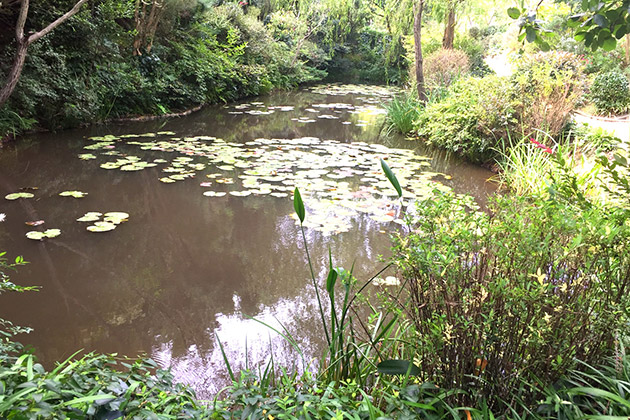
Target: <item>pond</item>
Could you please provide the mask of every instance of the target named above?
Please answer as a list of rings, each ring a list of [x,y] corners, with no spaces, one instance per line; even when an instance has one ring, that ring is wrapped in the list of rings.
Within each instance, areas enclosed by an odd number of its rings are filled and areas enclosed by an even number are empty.
[[[52,133],[28,135],[0,150],[0,212],[6,216],[0,227],[0,248],[12,258],[20,254],[30,263],[10,275],[17,284],[42,286],[38,292],[0,295],[0,317],[35,330],[17,339],[35,347],[39,357],[47,366],[79,350],[150,356],[162,366],[171,368],[177,380],[192,385],[202,397],[210,396],[226,384],[228,374],[217,339],[221,341],[233,368],[260,366],[272,356],[277,366],[295,366],[296,358],[288,343],[253,318],[289,331],[297,340],[309,363],[321,355],[322,331],[300,231],[293,214],[292,191],[298,185],[306,207],[305,233],[316,274],[324,278],[331,249],[335,266],[352,267],[359,281],[367,279],[383,265],[380,256],[388,254],[389,234],[400,228],[401,203],[380,169],[379,158],[385,159],[400,179],[405,191],[401,206],[409,206],[416,197],[430,197],[434,188],[472,195],[481,206],[495,187],[489,180],[491,173],[390,134],[385,136],[383,104],[393,92],[376,86],[323,85],[292,92],[279,92],[247,102],[207,107],[186,117],[146,122],[127,122]]]

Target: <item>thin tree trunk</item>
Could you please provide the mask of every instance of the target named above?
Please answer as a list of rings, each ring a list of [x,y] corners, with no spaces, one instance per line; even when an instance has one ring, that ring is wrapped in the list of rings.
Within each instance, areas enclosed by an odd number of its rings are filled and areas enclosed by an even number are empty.
[[[421,22],[424,4],[423,0],[419,0],[414,3],[414,40],[415,48],[416,80],[418,96],[419,100],[423,103],[426,103],[427,99],[423,71],[423,62],[421,42],[421,32],[422,24]]]
[[[625,65],[626,67],[630,65],[630,34],[626,34],[625,39]]]
[[[26,37],[24,35],[24,28],[28,14],[29,0],[22,0],[20,11],[16,25],[16,52],[12,67],[6,79],[5,83],[0,90],[0,106],[2,106],[10,96],[17,85],[26,59],[28,47],[33,43],[49,33],[66,20],[78,12],[81,7],[87,0],[79,0],[73,7],[73,8],[41,30]]]
[[[443,45],[442,45],[444,49],[452,49],[454,44],[455,24],[455,4],[450,2],[449,7],[448,14],[443,37]]]
[[[11,69],[7,77],[5,84],[0,91],[0,106],[2,106],[10,96],[16,87],[20,77],[27,54],[28,45],[25,41],[17,45],[14,61]]]

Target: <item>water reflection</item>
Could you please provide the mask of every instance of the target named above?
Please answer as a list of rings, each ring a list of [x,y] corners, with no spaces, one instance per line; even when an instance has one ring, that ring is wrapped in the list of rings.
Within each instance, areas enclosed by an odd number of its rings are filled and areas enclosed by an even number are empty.
[[[8,250],[10,258],[21,254],[30,263],[11,277],[21,285],[42,285],[38,293],[0,295],[0,316],[35,329],[33,333],[18,339],[34,346],[45,364],[66,358],[78,349],[132,355],[147,353],[163,366],[172,368],[177,380],[192,384],[206,398],[224,385],[228,375],[217,341],[219,337],[234,368],[244,367],[246,352],[250,368],[266,364],[272,352],[276,365],[304,367],[319,358],[323,335],[299,230],[291,217],[292,201],[265,196],[204,198],[197,179],[167,185],[156,181],[163,176],[157,167],[134,173],[102,170],[93,162],[78,160],[88,137],[96,135],[173,131],[182,136],[209,135],[240,143],[257,138],[292,138],[309,136],[342,141],[384,142],[394,147],[418,145],[394,138],[383,139],[379,114],[363,109],[355,114],[344,108],[323,111],[340,119],[313,118],[313,105],[331,103],[372,104],[365,95],[328,96],[305,91],[276,93],[260,99],[264,106],[291,106],[295,109],[266,115],[230,114],[234,106],[212,106],[185,118],[141,123],[129,123],[29,136],[0,151],[0,190],[2,196],[26,186],[38,187],[35,200],[0,201],[0,213],[6,213],[6,221],[0,224],[0,250]],[[357,278],[366,278],[380,266],[378,255],[388,253],[390,226],[362,216],[353,218],[351,231],[331,236],[307,229],[307,241],[319,279],[324,277],[330,246],[336,265],[357,267]],[[433,157],[431,170],[452,175],[452,179],[443,181],[459,192],[469,192],[481,200],[494,188],[485,181],[491,173],[427,150],[419,153]],[[75,219],[89,211],[125,211],[131,218],[111,233],[91,234]],[[24,221],[45,219],[45,228],[61,228],[62,236],[46,242],[28,241],[23,235],[30,229]],[[304,353],[304,361],[299,360],[286,341],[245,314],[280,328],[280,323],[294,335]],[[84,190],[90,195],[79,200],[57,196],[61,190]],[[302,123],[295,120],[309,115],[314,122]]]

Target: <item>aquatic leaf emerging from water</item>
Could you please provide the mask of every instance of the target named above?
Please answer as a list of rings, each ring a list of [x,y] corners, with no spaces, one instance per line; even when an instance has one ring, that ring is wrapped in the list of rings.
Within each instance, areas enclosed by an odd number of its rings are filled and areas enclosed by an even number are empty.
[[[60,196],[78,198],[82,198],[89,194],[79,191],[64,191],[59,194]]]
[[[22,198],[33,198],[34,196],[33,194],[24,192],[19,192],[21,193],[12,193],[5,196],[5,199],[10,200],[14,200]]]
[[[33,227],[41,225],[45,223],[44,220],[40,220],[36,221],[28,221],[24,223],[29,226],[33,226]]]
[[[402,190],[398,180],[395,175],[384,160],[380,159],[381,164],[382,168],[385,173],[386,176],[390,182],[394,187],[399,197],[402,197]]]
[[[46,238],[53,238],[58,236],[62,233],[60,229],[47,229],[47,230],[43,232],[37,231],[31,231],[26,233],[26,237],[29,239],[35,240],[39,240],[40,241]]]
[[[296,187],[294,191],[294,208],[299,219],[301,223],[303,223],[305,218],[305,210],[303,202],[298,188]]]

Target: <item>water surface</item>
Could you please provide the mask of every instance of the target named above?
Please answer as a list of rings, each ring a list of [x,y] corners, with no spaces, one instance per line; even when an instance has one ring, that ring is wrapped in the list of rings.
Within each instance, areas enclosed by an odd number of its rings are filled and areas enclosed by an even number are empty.
[[[474,196],[481,204],[494,189],[487,171],[422,147],[417,143],[384,134],[381,105],[388,97],[380,90],[356,88],[351,92],[331,88],[278,93],[230,105],[208,107],[190,116],[162,121],[125,123],[27,136],[0,150],[0,192],[2,196],[33,186],[34,199],[0,200],[0,212],[7,216],[0,226],[0,247],[12,258],[20,254],[30,263],[10,277],[20,285],[41,285],[40,292],[0,295],[0,316],[35,329],[18,340],[34,346],[45,365],[67,357],[79,349],[128,355],[147,354],[164,367],[172,368],[177,380],[193,385],[201,396],[209,396],[226,384],[227,373],[216,338],[220,339],[234,368],[244,367],[246,356],[251,367],[269,360],[271,352],[278,365],[293,366],[297,358],[283,339],[248,316],[278,326],[280,321],[298,340],[308,362],[320,357],[322,332],[299,227],[295,223],[290,191],[296,183],[304,191],[308,222],[306,237],[318,278],[324,278],[330,246],[336,265],[348,268],[354,263],[359,280],[367,278],[382,266],[379,256],[388,254],[389,234],[400,226],[390,220],[400,217],[400,207],[386,202],[394,197],[376,170],[379,156],[387,159],[410,187],[422,192],[438,186]],[[77,219],[89,211],[129,213],[129,219],[110,232],[92,233]],[[185,170],[192,174],[170,184],[158,180],[178,173],[163,171],[184,156],[205,167]],[[133,156],[145,162],[161,161],[156,166],[136,171],[100,168],[102,164]],[[282,178],[268,182],[238,177],[255,177],[287,156],[287,170],[269,169]],[[39,242],[25,238],[27,231],[60,228],[61,236]],[[221,169],[227,148],[251,155],[234,159],[244,167]],[[105,135],[118,138],[109,146],[86,150]],[[287,197],[271,196],[260,183],[286,189]],[[89,193],[85,198],[60,197],[58,193],[70,189]],[[155,145],[143,149],[137,143],[168,142],[174,150]],[[185,138],[198,148],[187,152],[179,146]],[[232,196],[229,191],[259,190],[247,196]],[[296,179],[298,171],[323,170],[329,174],[311,173]],[[222,198],[203,195],[206,191],[227,192]],[[24,222],[45,220],[44,225],[34,228]],[[336,228],[327,230],[321,220],[337,223]],[[78,155],[93,154],[96,159],[82,160]],[[215,182],[232,177],[233,185]],[[404,175],[414,164],[421,170]],[[256,161],[256,172],[245,164]],[[416,148],[413,155],[399,150]],[[369,200],[369,209],[358,208]],[[144,136],[119,138],[131,134]]]

